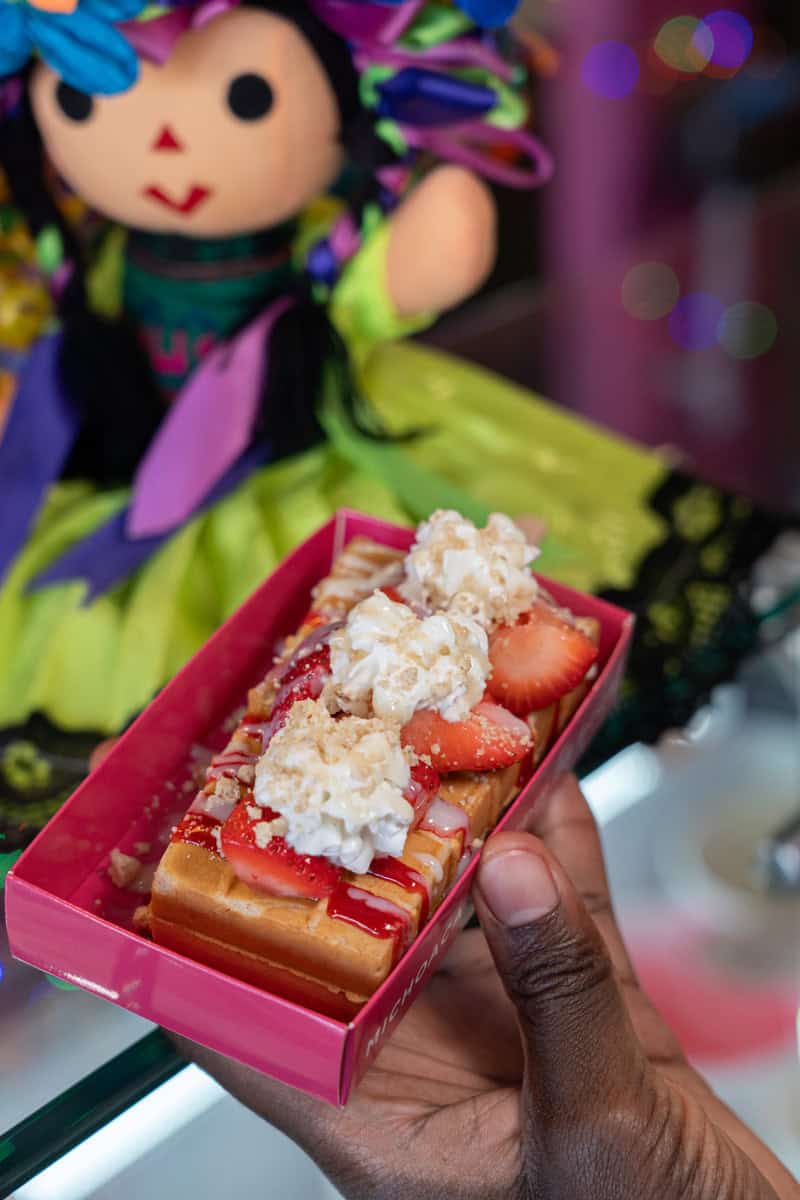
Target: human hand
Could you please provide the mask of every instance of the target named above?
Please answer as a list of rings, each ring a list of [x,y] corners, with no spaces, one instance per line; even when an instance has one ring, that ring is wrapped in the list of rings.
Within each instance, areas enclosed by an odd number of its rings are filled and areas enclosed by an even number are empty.
[[[526,833],[498,833],[486,846],[473,895],[483,929],[464,933],[343,1109],[339,1111],[182,1039],[182,1049],[244,1103],[294,1139],[314,1158],[349,1200],[524,1200],[799,1200],[800,1189],[774,1156],[723,1104],[684,1059],[677,1041],[640,989],[613,915],[597,829],[576,782],[570,777],[543,799],[532,819],[536,838]]]

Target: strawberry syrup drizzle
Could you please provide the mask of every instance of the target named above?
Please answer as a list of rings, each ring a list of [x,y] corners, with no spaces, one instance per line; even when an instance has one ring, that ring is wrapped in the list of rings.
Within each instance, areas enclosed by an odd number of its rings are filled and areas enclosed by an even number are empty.
[[[327,901],[327,912],[329,917],[350,923],[372,936],[384,939],[392,938],[394,942],[393,962],[399,958],[410,936],[410,919],[407,913],[390,902],[359,889],[343,879]]]
[[[217,841],[213,831],[221,826],[221,822],[209,814],[194,812],[188,812],[182,819],[171,835],[170,842],[196,845],[212,853],[219,853]]]
[[[445,840],[455,836],[460,838],[462,855],[465,853],[469,828],[469,821],[465,812],[454,805],[450,805],[437,797],[429,807],[419,827],[420,831],[431,833]]]
[[[248,712],[242,719],[237,728],[237,732],[250,738],[259,739],[262,749],[267,730],[270,724],[270,718],[264,718]]]
[[[222,776],[235,777],[240,766],[254,765],[259,755],[238,750],[224,752],[214,757],[206,771],[206,779],[211,782]]]
[[[406,891],[420,894],[422,902],[419,923],[421,927],[426,923],[429,911],[430,901],[428,884],[423,876],[418,872],[409,867],[399,859],[385,856],[373,859],[368,873],[372,876],[398,885]]]

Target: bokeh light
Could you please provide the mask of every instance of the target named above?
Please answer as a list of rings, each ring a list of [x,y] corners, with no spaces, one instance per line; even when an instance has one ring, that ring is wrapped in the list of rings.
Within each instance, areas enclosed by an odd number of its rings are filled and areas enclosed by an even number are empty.
[[[678,300],[669,317],[669,332],[674,342],[684,350],[697,351],[711,347],[717,343],[719,325],[725,311],[724,306],[718,298],[707,293],[698,292],[687,295]]]
[[[627,272],[622,285],[622,304],[629,315],[641,320],[652,321],[662,318],[671,312],[679,298],[680,286],[675,272],[666,264],[655,261],[648,261],[636,265]]]
[[[764,304],[750,301],[744,301],[733,305],[725,310],[718,324],[717,334],[719,342],[732,357],[743,360],[754,359],[767,353],[773,346],[778,334],[778,322],[772,310]]]
[[[677,16],[664,23],[657,33],[653,44],[656,56],[666,67],[683,74],[697,74],[705,70],[712,59],[715,47],[713,33],[707,24],[696,17],[688,16]]]
[[[613,41],[607,41],[592,47],[585,56],[581,66],[581,77],[585,86],[596,95],[612,99],[621,99],[630,95],[634,89],[638,80],[640,71],[639,61],[634,51],[624,43]]]
[[[735,73],[746,63],[753,49],[754,35],[751,24],[742,14],[728,10],[720,10],[709,14],[705,17],[702,24],[711,34],[712,50],[709,66],[725,74]]]

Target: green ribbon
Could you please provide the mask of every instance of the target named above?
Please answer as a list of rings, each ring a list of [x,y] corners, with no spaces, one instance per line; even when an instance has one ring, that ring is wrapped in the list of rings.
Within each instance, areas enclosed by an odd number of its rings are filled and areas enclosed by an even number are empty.
[[[437,473],[415,463],[397,442],[373,440],[356,429],[344,411],[338,397],[338,389],[330,387],[319,414],[319,420],[332,444],[342,457],[358,469],[376,478],[394,494],[415,522],[425,519],[438,509],[455,509],[479,526],[484,526],[492,509]]]
[[[398,48],[413,50],[426,49],[448,41],[465,33],[474,28],[474,24],[466,14],[455,8],[434,3],[429,3],[422,8],[397,43]]]

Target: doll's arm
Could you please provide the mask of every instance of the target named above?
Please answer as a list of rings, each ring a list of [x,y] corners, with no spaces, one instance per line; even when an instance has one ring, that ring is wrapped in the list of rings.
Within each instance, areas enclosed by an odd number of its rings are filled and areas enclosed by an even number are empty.
[[[398,315],[405,317],[427,312],[441,312],[455,306],[476,291],[490,274],[496,256],[496,217],[493,199],[487,186],[467,170],[456,166],[441,166],[430,173],[409,195],[391,218],[386,269],[386,280],[390,297]]]

